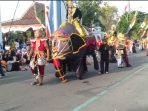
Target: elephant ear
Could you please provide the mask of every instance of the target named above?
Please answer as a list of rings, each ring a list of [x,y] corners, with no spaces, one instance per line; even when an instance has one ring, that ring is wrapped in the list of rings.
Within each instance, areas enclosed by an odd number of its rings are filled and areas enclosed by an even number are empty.
[[[80,50],[81,49],[86,45],[84,40],[78,35],[76,34],[72,34],[70,37],[72,45],[73,51],[73,53],[78,53]]]

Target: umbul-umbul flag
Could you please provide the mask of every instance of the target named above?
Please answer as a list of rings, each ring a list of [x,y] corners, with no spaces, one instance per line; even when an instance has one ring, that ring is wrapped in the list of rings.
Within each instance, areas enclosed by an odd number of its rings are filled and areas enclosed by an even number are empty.
[[[49,17],[49,1],[47,1],[45,5],[45,23],[46,33],[46,37],[49,38],[50,38],[51,33],[49,23],[50,23],[49,20],[50,22]]]
[[[141,28],[143,29],[146,25],[147,21],[146,17],[145,17],[143,22],[142,23],[140,27]]]
[[[125,6],[124,11],[127,12],[128,12],[130,7],[129,8],[129,3]]]
[[[130,22],[130,24],[128,28],[127,33],[129,33],[129,32],[132,28],[134,25],[136,21],[136,19],[138,12],[136,11],[134,16],[133,17]]]
[[[148,28],[148,24],[147,24],[144,29],[143,33],[141,35],[141,39],[146,33]]]

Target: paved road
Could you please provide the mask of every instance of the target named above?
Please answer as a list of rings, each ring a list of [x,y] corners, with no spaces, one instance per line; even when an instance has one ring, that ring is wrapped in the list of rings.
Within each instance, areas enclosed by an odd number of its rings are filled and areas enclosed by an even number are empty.
[[[8,76],[0,80],[0,111],[148,111],[148,90],[146,86],[148,85],[147,77],[148,65],[148,57],[145,56],[145,52],[140,51],[136,54],[131,54],[129,57],[130,62],[132,65],[132,67],[119,69],[117,68],[115,63],[110,64],[110,74],[98,75],[96,71],[89,65],[89,72],[85,74],[84,80],[77,80],[74,74],[68,74],[69,83],[64,84],[60,83],[60,81],[54,77],[53,72],[54,74],[54,69],[52,65],[47,65],[46,70],[45,83],[42,87],[38,86],[31,86],[30,83],[32,80],[31,71],[15,72],[11,72],[6,75]]]

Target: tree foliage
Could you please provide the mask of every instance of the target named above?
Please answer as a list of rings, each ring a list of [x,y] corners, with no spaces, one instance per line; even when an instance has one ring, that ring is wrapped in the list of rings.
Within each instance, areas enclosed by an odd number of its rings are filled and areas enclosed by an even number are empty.
[[[98,17],[98,18],[103,26],[104,26],[106,31],[108,32],[110,30],[111,26],[112,25],[116,23],[115,17],[117,16],[118,9],[114,6],[107,5],[109,4],[105,2],[103,7],[100,9],[100,13]]]
[[[100,7],[101,1],[94,1],[86,0],[84,1],[78,1],[78,6],[80,9],[83,15],[82,18],[82,24],[89,27],[90,25],[91,27],[92,23],[94,23],[98,21],[97,17],[99,16],[100,12]]]
[[[46,9],[42,10],[39,12],[37,12],[37,15],[41,22],[41,23],[45,25],[45,10]]]

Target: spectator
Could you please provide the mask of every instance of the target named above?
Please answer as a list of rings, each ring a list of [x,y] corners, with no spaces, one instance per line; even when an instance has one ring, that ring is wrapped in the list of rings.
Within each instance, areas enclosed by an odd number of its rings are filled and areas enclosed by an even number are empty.
[[[2,53],[0,53],[0,74],[1,74],[0,78],[3,78],[5,75],[3,70],[1,61],[2,59]]]
[[[15,47],[17,50],[21,48],[20,47],[18,40],[16,39],[14,43],[15,43]]]

